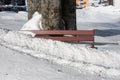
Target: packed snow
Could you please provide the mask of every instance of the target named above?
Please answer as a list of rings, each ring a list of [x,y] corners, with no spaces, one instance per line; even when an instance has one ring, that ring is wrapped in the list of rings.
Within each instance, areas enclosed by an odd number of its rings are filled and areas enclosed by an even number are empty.
[[[25,23],[21,29],[22,30],[43,30],[42,23],[42,15],[37,12],[35,12],[30,20],[26,23]]]
[[[3,77],[0,79],[7,80],[12,80],[10,79],[16,80],[20,79],[25,80],[31,78],[30,80],[34,80],[33,79],[37,80],[41,79],[46,80],[50,79],[55,80],[108,80],[119,80],[120,78],[120,8],[116,8],[112,6],[102,7],[103,6],[99,7],[90,7],[82,9],[77,9],[77,28],[80,30],[87,29],[93,29],[96,31],[95,36],[95,45],[98,49],[93,49],[89,47],[91,45],[87,44],[77,44],[61,42],[48,39],[34,38],[29,34],[22,33],[22,32],[18,30],[23,27],[19,25],[26,23],[27,21],[26,17],[27,13],[23,12],[19,12],[18,14],[14,13],[4,12],[0,12],[0,21],[6,20],[7,21],[11,20],[11,22],[0,22],[0,46],[1,44],[0,51],[0,57],[4,57],[0,59],[0,61],[7,61],[5,66],[9,66],[4,68],[4,67],[3,63],[0,62],[0,72],[1,70],[0,75],[1,76]],[[15,61],[15,64],[17,67],[13,67],[10,71],[9,68],[13,66],[14,63],[11,61]],[[47,77],[42,75],[39,71],[43,71],[41,72],[45,74],[43,75],[48,75],[49,78],[44,78]],[[61,72],[60,76],[56,75],[50,75],[50,73],[53,74],[59,74],[56,72]],[[19,67],[22,63],[24,65],[25,62],[26,66],[24,66]],[[34,76],[30,77],[25,77],[27,76],[31,76],[33,71]],[[19,72],[15,72],[14,68],[17,69],[21,69],[16,71],[18,71]],[[30,25],[33,26],[35,24],[31,24],[33,21],[31,20]],[[9,74],[13,76],[5,77]],[[60,68],[62,67],[63,68],[59,70],[55,70]],[[16,19],[17,15],[20,19]],[[18,25],[18,20],[21,20]],[[30,68],[26,65],[30,65]],[[32,72],[29,74],[26,72]],[[20,57],[19,56],[21,57],[17,59],[16,57]],[[8,16],[3,16],[6,14]],[[29,20],[27,24],[29,25]],[[32,71],[30,69],[32,66]],[[21,74],[26,74],[25,76]],[[11,59],[11,58],[15,58],[16,59]],[[70,69],[71,70],[66,70],[66,69]],[[39,66],[43,65],[43,67]],[[54,66],[52,68],[50,66]],[[15,77],[12,75],[16,75]],[[53,70],[51,69],[56,68]],[[16,28],[13,27],[16,26]],[[45,66],[48,65],[48,67]],[[7,24],[12,24],[10,25]],[[7,25],[6,27],[4,26]],[[26,55],[23,54],[28,54]],[[23,59],[22,61],[20,60]],[[23,72],[20,71],[22,70]]]

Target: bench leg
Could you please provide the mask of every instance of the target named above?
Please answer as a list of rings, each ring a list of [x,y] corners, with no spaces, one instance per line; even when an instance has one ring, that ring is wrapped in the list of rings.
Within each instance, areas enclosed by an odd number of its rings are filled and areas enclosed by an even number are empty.
[[[91,47],[91,48],[95,48],[94,44],[92,42]]]
[[[91,44],[91,48],[95,48],[94,44],[94,40]]]
[[[98,48],[94,46],[94,40],[92,44],[91,43],[91,48],[97,49]]]

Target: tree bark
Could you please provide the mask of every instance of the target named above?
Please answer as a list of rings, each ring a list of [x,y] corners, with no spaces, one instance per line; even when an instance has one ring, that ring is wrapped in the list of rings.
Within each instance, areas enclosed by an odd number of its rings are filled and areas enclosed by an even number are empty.
[[[77,29],[76,26],[76,0],[62,0],[61,5],[62,3],[62,19],[64,20],[65,24],[65,30],[76,30]]]
[[[72,29],[76,29],[76,9],[75,11],[76,1],[74,0],[27,0],[28,6],[28,19],[30,19],[32,17],[33,13],[37,11],[41,14],[42,14],[43,19],[42,20],[42,25],[46,30],[51,29],[49,30],[61,29],[68,29],[66,30]],[[62,24],[65,23],[64,25]],[[65,24],[65,28],[64,27]]]
[[[109,1],[109,5],[113,5],[113,0],[107,0]]]

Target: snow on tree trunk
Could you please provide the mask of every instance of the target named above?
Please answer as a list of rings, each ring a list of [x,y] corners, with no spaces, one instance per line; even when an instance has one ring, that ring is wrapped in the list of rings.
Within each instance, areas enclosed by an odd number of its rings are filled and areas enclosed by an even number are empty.
[[[42,14],[43,19],[42,20],[42,26],[46,29],[51,29],[51,30],[55,29],[59,29],[60,13],[59,8],[60,10],[60,4],[59,0],[28,0],[28,14],[29,12],[28,16],[29,20],[31,18],[33,13],[36,11],[37,11]]]
[[[56,29],[76,29],[76,13],[75,9],[76,3],[75,5],[76,1],[74,0],[27,0],[28,6],[28,19],[30,19],[34,13],[34,12],[38,11],[41,15],[42,13],[42,25],[46,30],[50,29],[51,30]],[[64,26],[60,24],[65,23],[65,26],[67,27],[64,28]]]

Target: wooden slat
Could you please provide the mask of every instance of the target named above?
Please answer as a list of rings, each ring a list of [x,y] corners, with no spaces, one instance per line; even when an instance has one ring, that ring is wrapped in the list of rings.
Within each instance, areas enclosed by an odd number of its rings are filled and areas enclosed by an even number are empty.
[[[41,38],[50,39],[62,41],[93,41],[94,39],[94,37],[92,36],[86,36],[74,37],[58,37],[46,36],[34,36],[37,38]]]
[[[40,35],[44,34],[45,36],[45,34],[54,35],[62,35],[60,34],[68,35],[66,34],[73,35],[94,35],[94,30],[26,30],[32,32],[36,34],[42,34]]]

